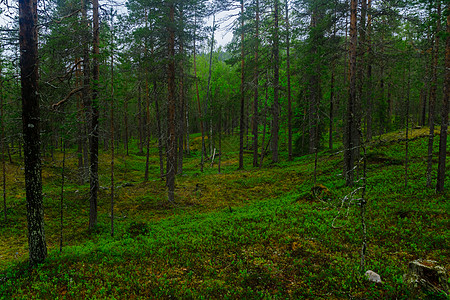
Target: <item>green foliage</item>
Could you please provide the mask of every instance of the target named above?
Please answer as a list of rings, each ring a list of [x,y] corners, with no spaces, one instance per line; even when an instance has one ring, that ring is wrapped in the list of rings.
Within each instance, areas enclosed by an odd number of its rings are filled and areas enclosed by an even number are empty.
[[[355,200],[343,203],[342,199],[351,192],[340,175],[341,157],[323,152],[319,154],[318,182],[325,184],[314,185],[311,181],[315,156],[306,156],[258,170],[236,171],[236,154],[223,157],[223,174],[216,174],[215,166],[205,168],[205,174],[198,174],[198,156],[185,160],[186,175],[177,179],[177,206],[164,206],[165,192],[164,184],[158,180],[140,184],[145,159],[139,156],[117,157],[116,237],[112,238],[108,234],[107,191],[101,190],[98,235],[88,235],[85,195],[88,186],[77,186],[69,181],[66,188],[65,233],[65,246],[61,255],[55,247],[58,239],[57,183],[51,184],[60,170],[49,163],[44,165],[47,237],[52,249],[48,260],[37,268],[29,268],[26,261],[25,237],[21,225],[24,219],[24,209],[9,201],[11,221],[2,224],[0,231],[1,245],[0,250],[3,260],[0,275],[0,298],[87,298],[108,299],[124,297],[137,298],[190,298],[215,297],[256,299],[277,298],[316,298],[343,299],[349,296],[369,299],[386,298],[408,299],[410,295],[401,278],[406,271],[408,261],[419,257],[434,259],[449,267],[449,211],[448,194],[438,195],[424,188],[425,163],[421,155],[426,149],[426,138],[416,137],[415,132],[411,141],[410,187],[404,190],[402,176],[403,142],[398,142],[394,135],[381,137],[368,150],[368,247],[367,266],[381,275],[384,285],[367,283],[358,273],[360,238],[359,208]],[[100,162],[107,165],[106,153],[101,156]],[[152,152],[151,160],[157,162],[156,152]],[[55,160],[62,159],[57,152]]]

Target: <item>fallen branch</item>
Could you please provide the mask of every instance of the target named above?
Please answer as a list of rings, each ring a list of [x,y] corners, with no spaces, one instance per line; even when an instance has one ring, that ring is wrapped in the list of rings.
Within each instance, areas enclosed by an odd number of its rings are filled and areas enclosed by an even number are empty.
[[[58,108],[61,105],[68,101],[73,95],[82,91],[83,89],[83,87],[78,87],[70,92],[65,98],[58,102],[52,105],[52,109],[54,110]]]

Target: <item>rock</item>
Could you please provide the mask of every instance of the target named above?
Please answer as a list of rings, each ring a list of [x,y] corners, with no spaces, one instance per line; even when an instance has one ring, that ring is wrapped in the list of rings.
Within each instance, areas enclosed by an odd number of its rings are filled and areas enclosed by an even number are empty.
[[[380,275],[371,270],[367,270],[365,274],[366,278],[371,282],[378,283],[382,283]]]
[[[443,298],[447,297],[449,293],[449,290],[447,274],[445,268],[439,265],[438,266],[438,262],[431,260],[421,260],[421,259],[410,262],[408,266],[408,272],[403,277],[404,283],[406,283],[411,291],[416,294],[419,293],[423,295],[426,291],[435,295],[442,295]]]

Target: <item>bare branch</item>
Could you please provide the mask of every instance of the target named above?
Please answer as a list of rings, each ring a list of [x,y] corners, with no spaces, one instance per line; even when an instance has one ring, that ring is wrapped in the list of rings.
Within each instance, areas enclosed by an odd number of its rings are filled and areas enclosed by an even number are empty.
[[[70,92],[65,98],[58,102],[52,105],[52,109],[54,110],[58,108],[61,105],[68,101],[73,95],[82,91],[83,89],[83,87],[78,87]]]

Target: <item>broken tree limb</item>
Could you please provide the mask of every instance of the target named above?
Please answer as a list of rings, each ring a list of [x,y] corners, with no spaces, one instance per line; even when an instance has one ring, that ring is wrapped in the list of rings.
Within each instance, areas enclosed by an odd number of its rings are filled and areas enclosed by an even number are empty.
[[[78,87],[70,92],[65,98],[58,102],[52,105],[52,109],[56,109],[61,105],[68,101],[70,98],[71,97],[75,94],[82,91],[83,89],[83,87]]]

